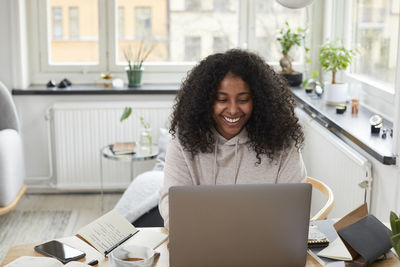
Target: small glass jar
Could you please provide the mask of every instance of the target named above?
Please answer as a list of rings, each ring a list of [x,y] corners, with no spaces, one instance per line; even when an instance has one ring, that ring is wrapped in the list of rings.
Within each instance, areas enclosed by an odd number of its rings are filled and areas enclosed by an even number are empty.
[[[151,150],[152,146],[152,139],[151,128],[144,128],[141,133],[140,138],[140,145],[142,150]]]

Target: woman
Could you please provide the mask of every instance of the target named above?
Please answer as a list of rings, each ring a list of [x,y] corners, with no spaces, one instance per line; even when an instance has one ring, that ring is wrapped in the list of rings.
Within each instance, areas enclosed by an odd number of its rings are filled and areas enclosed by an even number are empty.
[[[294,112],[294,101],[287,83],[257,55],[243,50],[234,49],[226,52],[208,56],[192,69],[178,93],[172,116],[170,133],[174,136],[168,147],[166,157],[164,185],[161,191],[159,206],[166,228],[169,224],[168,203],[168,189],[172,186],[182,185],[219,184],[251,184],[299,182],[306,178],[306,171],[299,149],[304,139],[303,133]]]

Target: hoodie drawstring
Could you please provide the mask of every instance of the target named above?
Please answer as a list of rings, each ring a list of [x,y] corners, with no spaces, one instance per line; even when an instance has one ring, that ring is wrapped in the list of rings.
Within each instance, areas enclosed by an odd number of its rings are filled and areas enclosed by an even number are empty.
[[[213,171],[214,183],[216,186],[216,180],[217,178],[216,175],[217,177],[216,173],[217,157],[218,142],[218,138],[216,138],[214,153],[214,158]]]
[[[239,162],[237,158],[238,146],[238,144],[239,138],[236,139],[235,150],[235,179],[234,184],[238,183],[237,182],[238,172],[239,166]]]
[[[237,184],[238,173],[239,167],[239,162],[237,154],[238,154],[238,148],[239,138],[236,139],[235,148],[235,165],[234,184]],[[215,143],[214,156],[213,171],[214,183],[216,186],[217,182],[217,175],[216,171],[217,165],[217,158],[218,142],[218,138],[217,138]]]

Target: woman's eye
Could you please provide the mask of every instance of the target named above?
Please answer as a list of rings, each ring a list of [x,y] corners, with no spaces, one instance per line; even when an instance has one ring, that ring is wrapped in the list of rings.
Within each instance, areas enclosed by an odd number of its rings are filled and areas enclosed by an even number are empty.
[[[227,100],[228,99],[217,99],[218,102],[225,103]]]
[[[239,99],[239,101],[238,99],[239,103],[246,103],[250,100],[248,99]]]

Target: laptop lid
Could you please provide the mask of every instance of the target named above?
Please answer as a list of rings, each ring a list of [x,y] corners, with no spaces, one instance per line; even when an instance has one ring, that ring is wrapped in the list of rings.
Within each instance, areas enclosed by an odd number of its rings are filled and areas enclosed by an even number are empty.
[[[289,184],[230,185],[181,186],[169,188],[169,223],[170,267],[176,267],[199,266],[203,267],[212,266],[305,266],[312,185],[307,183]]]

